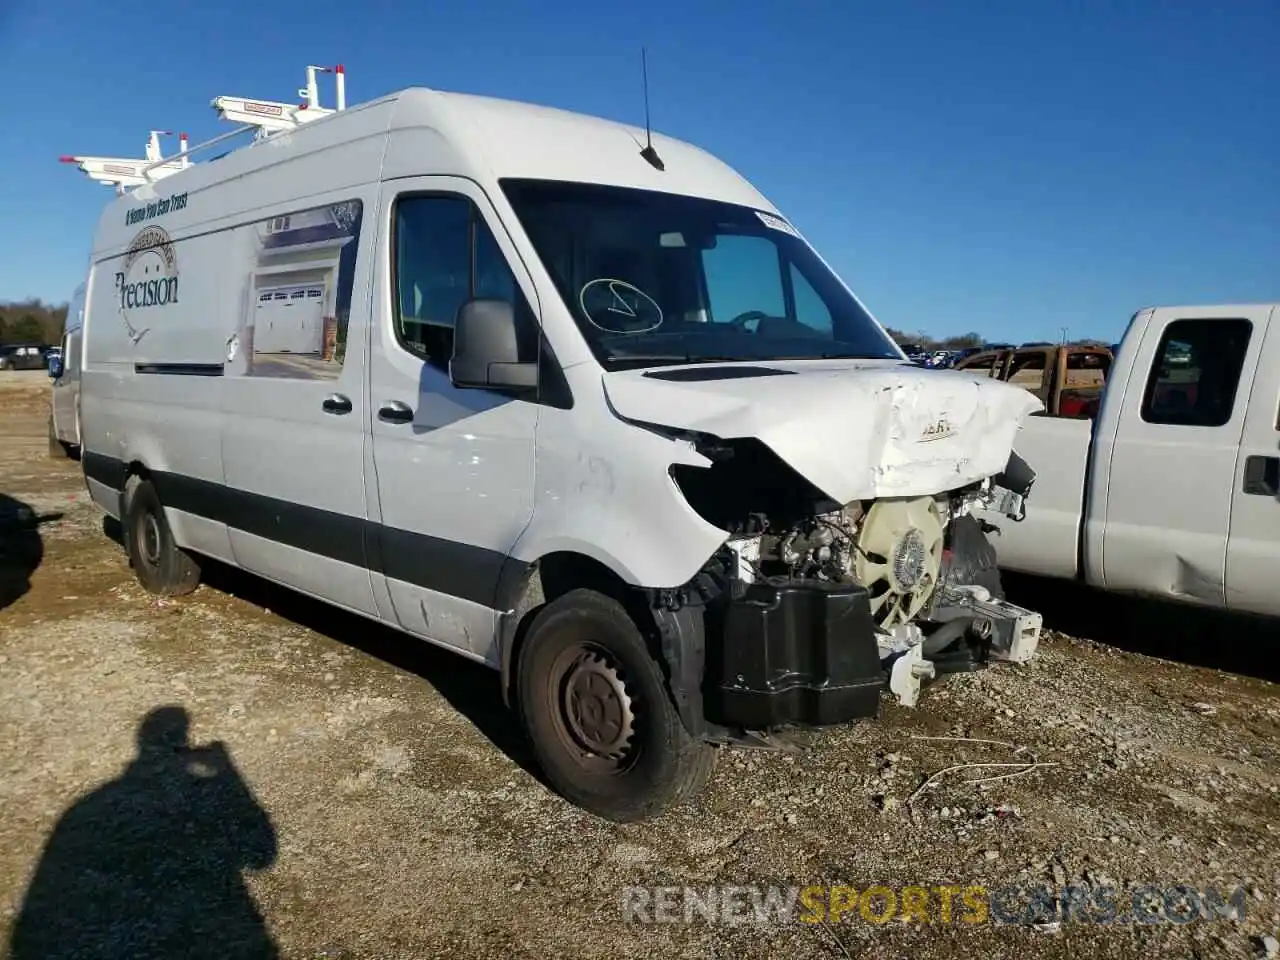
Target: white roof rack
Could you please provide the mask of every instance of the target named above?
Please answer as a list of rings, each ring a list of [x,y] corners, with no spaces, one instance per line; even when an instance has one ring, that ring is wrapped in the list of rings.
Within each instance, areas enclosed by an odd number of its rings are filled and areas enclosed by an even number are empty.
[[[309,65],[306,69],[307,85],[299,90],[300,104],[222,96],[215,98],[211,104],[220,118],[240,125],[235,129],[189,148],[186,133],[179,134],[179,153],[170,157],[161,156],[159,136],[170,131],[151,131],[144,160],[72,155],[60,156],[60,162],[78,165],[79,169],[96,181],[115,188],[118,196],[128,188],[150,183],[186,168],[192,163],[189,155],[253,130],[255,142],[279,131],[295,129],[303,124],[345,109],[345,72],[342,65],[331,67]],[[318,73],[335,74],[336,106],[328,109],[320,105],[317,80]]]
[[[345,74],[343,66],[325,67],[310,65],[306,67],[307,85],[298,91],[298,96],[303,98],[300,104],[227,96],[216,97],[211,103],[221,119],[258,129],[257,139],[280,130],[294,129],[302,124],[345,109]],[[324,108],[319,104],[317,73],[331,73],[335,75],[337,108]]]
[[[60,162],[77,165],[80,170],[97,182],[116,187],[117,194],[123,193],[125,187],[139,185],[177,172],[189,166],[187,134],[179,133],[179,152],[175,158],[166,159],[161,156],[160,135],[171,135],[171,131],[152,130],[149,135],[144,160],[96,156],[66,155],[59,158]]]

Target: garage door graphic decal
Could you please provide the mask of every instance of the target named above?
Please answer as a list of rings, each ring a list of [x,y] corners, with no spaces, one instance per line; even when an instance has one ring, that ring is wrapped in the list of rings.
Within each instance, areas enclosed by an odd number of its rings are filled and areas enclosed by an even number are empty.
[[[246,270],[245,314],[236,337],[236,353],[245,369],[235,371],[241,375],[312,379],[337,379],[344,355],[362,210],[359,199],[271,216],[245,228],[245,246],[251,259]]]

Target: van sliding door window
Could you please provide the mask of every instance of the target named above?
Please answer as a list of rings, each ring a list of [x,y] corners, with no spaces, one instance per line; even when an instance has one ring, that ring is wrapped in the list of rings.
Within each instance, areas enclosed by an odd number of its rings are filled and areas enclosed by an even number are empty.
[[[519,322],[518,329],[525,334],[522,350],[528,350],[527,359],[536,359],[536,327],[532,312],[487,224],[469,199],[454,195],[419,195],[400,198],[396,203],[394,227],[396,251],[392,277],[395,291],[395,332],[402,347],[438,369],[446,371],[452,351],[455,321],[460,308],[470,298],[497,298],[512,304]]]
[[[236,355],[239,375],[275,378],[337,380],[344,362],[362,216],[362,201],[355,199],[274,215],[236,229],[247,236],[239,248],[248,252],[249,260],[244,266],[246,293]]]
[[[1144,421],[1155,424],[1209,427],[1220,427],[1230,421],[1252,329],[1251,321],[1240,318],[1226,319],[1184,319],[1171,322],[1162,335],[1148,379],[1141,414]]]

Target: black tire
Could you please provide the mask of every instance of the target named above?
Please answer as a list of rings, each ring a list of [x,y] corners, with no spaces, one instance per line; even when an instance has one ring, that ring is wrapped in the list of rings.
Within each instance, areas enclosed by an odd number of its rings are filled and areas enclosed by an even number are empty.
[[[176,545],[159,499],[150,481],[133,477],[126,488],[123,528],[125,546],[137,578],[144,588],[155,595],[178,596],[191,593],[199,585],[200,569],[193,557]]]
[[[635,623],[618,601],[589,589],[575,589],[548,604],[534,616],[518,658],[516,689],[520,716],[542,770],[553,788],[579,807],[610,821],[628,822],[651,818],[697,794],[709,779],[717,756],[715,746],[691,738],[673,707],[662,672]]]

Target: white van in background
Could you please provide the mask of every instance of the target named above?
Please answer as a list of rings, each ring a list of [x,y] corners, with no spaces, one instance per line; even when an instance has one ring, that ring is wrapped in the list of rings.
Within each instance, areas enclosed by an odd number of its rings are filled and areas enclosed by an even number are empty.
[[[86,286],[80,283],[70,301],[59,350],[50,356],[48,372],[51,379],[51,406],[49,420],[49,451],[51,456],[79,458],[80,454],[80,364],[82,352],[82,336]]]
[[[934,675],[1033,655],[1040,618],[1003,602],[995,561],[971,510],[1018,513],[1030,478],[1010,449],[1020,424],[1040,403],[1025,390],[992,380],[912,367],[880,326],[791,224],[741,175],[697,147],[613,122],[499,99],[411,89],[282,130],[126,194],[106,207],[94,240],[85,317],[81,407],[84,475],[95,502],[122,522],[129,558],[146,588],[173,595],[196,588],[201,557],[213,557],[496,668],[551,784],[582,807],[615,820],[641,819],[693,794],[709,776],[717,744],[776,744],[784,727],[838,723],[875,714],[885,687],[908,704]]]

